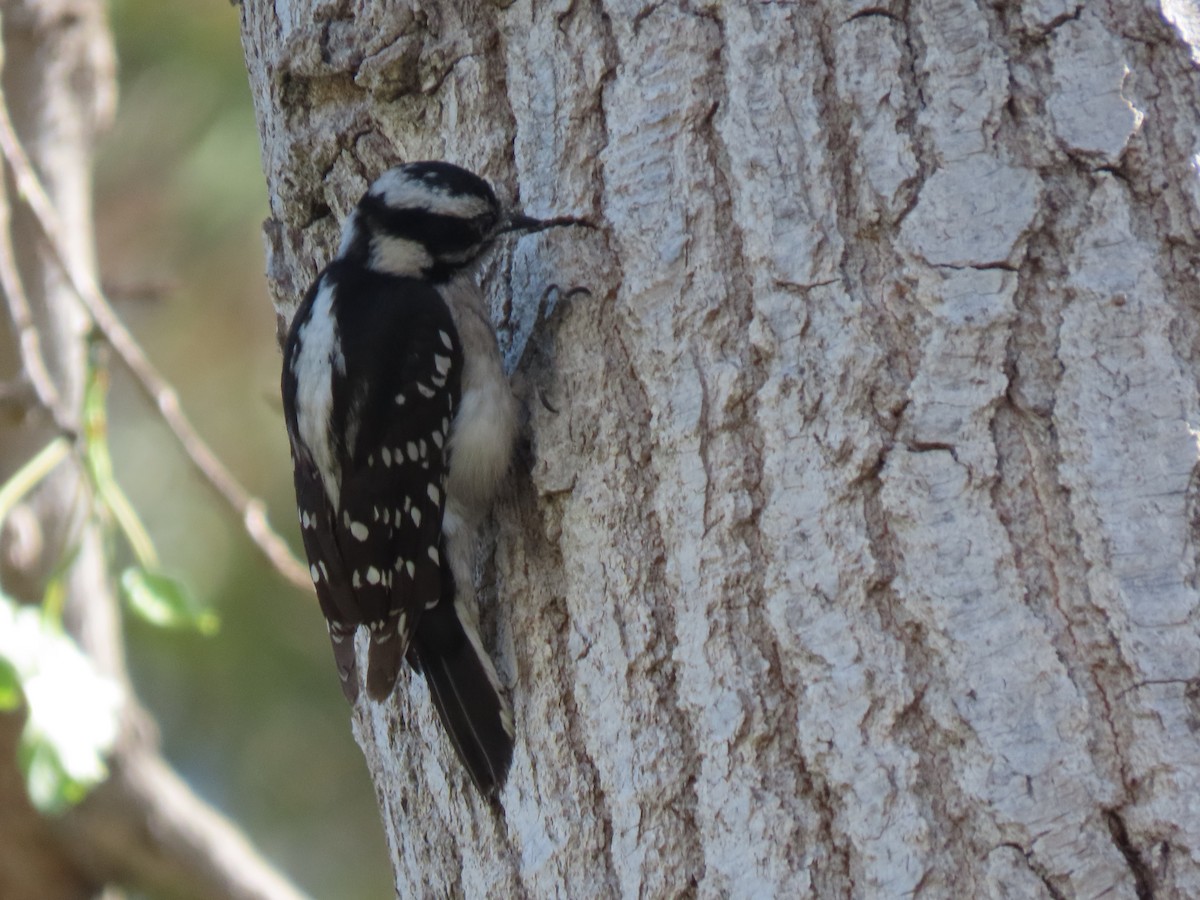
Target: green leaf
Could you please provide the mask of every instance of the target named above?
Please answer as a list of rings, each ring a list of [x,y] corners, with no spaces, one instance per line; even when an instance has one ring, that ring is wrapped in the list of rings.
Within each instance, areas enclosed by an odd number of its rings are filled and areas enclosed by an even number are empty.
[[[79,800],[108,774],[104,759],[116,740],[123,695],[117,684],[99,674],[75,643],[45,618],[38,607],[22,606],[0,593],[0,660],[4,671],[0,680],[10,696],[14,691],[24,698],[27,713],[18,756],[32,804],[45,813],[57,813]]]
[[[23,735],[19,753],[19,761],[25,777],[27,789],[31,802],[36,809],[47,815],[57,815],[78,802],[86,795],[92,785],[73,778],[66,768],[56,746],[44,736],[27,730]]]
[[[18,708],[22,701],[22,693],[18,671],[12,661],[0,654],[0,712],[10,712]]]
[[[139,566],[131,566],[122,573],[120,583],[131,610],[151,624],[165,628],[194,629],[205,635],[215,634],[219,627],[219,620],[216,614],[196,600],[192,594],[182,582],[162,572]]]

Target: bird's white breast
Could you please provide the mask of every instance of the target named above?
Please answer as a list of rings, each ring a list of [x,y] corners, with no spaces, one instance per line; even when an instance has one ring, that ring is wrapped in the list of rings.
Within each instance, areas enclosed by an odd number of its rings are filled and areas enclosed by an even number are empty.
[[[297,347],[290,364],[297,383],[295,402],[298,436],[314,460],[333,508],[338,509],[340,476],[330,439],[330,421],[333,403],[332,391],[334,369],[341,375],[345,375],[345,363],[333,311],[334,288],[323,280],[318,289],[307,320],[300,326],[297,335]]]
[[[483,295],[470,277],[459,279],[441,289],[453,315],[464,352],[464,366],[460,399],[449,437],[450,468],[447,486],[448,495],[470,520],[485,514],[501,479],[509,467],[517,430],[517,405],[503,371],[492,325],[484,306]]]

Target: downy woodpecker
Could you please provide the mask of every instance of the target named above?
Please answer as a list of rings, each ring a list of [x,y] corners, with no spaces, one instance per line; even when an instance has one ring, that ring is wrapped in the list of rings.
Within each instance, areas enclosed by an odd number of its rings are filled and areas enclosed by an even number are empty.
[[[282,389],[303,541],[345,696],[353,703],[360,692],[353,637],[361,624],[369,629],[367,694],[378,702],[390,696],[404,658],[425,677],[441,723],[479,791],[490,797],[502,786],[514,749],[512,713],[479,633],[473,577],[475,534],[509,465],[517,430],[516,403],[502,369],[494,330],[473,270],[499,234],[583,222],[573,219],[538,220],[504,209],[486,180],[446,162],[414,162],[387,171],[374,182],[345,221],[337,255],[318,275],[294,315],[285,345]]]

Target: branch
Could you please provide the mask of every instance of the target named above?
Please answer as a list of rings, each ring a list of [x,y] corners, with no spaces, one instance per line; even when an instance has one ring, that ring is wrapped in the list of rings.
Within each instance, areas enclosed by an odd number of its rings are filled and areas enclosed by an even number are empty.
[[[238,514],[247,533],[277,572],[290,582],[307,590],[312,589],[308,571],[292,553],[287,544],[269,525],[264,502],[253,496],[242,486],[201,437],[181,410],[176,391],[155,368],[104,297],[95,278],[85,267],[72,264],[55,237],[61,232],[61,223],[18,138],[9,115],[6,101],[0,91],[0,150],[12,169],[18,189],[37,220],[54,259],[96,326],[132,374],[135,380],[157,409],[196,469],[223,500]],[[32,343],[36,350],[36,331],[32,331]],[[43,390],[34,381],[40,400]],[[13,295],[6,286],[0,283],[6,294]],[[4,265],[0,260],[0,276]]]
[[[235,826],[196,796],[157,754],[139,747],[119,748],[112,760],[112,776],[60,823],[72,848],[101,881],[134,885],[160,895],[198,900],[304,900],[304,896],[252,848]]]
[[[5,180],[0,177],[0,289],[4,294],[16,333],[24,377],[32,388],[38,402],[50,414],[59,432],[72,437],[78,432],[75,418],[65,405],[50,374],[41,351],[40,338],[17,266],[11,239],[11,210],[9,205]]]

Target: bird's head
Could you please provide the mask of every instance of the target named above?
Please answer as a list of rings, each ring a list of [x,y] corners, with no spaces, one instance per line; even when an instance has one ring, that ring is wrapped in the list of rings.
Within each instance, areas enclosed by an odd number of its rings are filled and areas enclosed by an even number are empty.
[[[470,269],[501,233],[512,231],[536,232],[555,225],[586,224],[577,219],[563,218],[540,220],[503,207],[488,182],[463,168],[445,162],[430,161],[405,164],[385,171],[371,185],[344,224],[338,258],[361,260],[369,269],[394,275],[421,278],[441,284]]]

